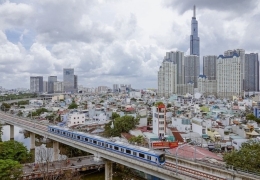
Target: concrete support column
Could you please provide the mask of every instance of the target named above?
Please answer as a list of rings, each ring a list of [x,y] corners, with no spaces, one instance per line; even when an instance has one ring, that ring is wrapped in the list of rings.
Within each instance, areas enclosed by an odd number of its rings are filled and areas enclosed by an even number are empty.
[[[59,160],[59,142],[53,141],[53,160],[55,161]]]
[[[14,126],[12,125],[10,125],[10,140],[14,140]]]
[[[113,170],[112,165],[112,161],[106,160],[105,163],[105,180],[112,180],[112,174]]]
[[[30,133],[30,137],[31,145],[30,149],[35,149],[35,134],[31,132]]]

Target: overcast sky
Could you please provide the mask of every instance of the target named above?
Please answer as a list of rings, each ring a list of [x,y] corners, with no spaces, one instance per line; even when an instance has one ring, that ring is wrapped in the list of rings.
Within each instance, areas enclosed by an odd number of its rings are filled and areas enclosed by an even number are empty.
[[[167,51],[176,50],[184,51],[188,56],[189,48],[190,22],[193,14],[192,10],[195,3],[197,10],[197,18],[199,25],[200,48],[201,55],[219,55],[228,49],[244,48],[247,53],[254,52],[259,52],[260,42],[260,1],[254,0],[147,0],[48,0],[37,1],[33,0],[22,1],[16,0],[11,1],[0,0],[0,86],[7,88],[15,88],[20,87],[29,88],[29,76],[44,76],[45,81],[49,75],[58,75],[58,80],[62,81],[62,68],[74,68],[79,80],[79,84],[88,87],[96,87],[102,85],[112,86],[112,84],[131,84],[135,88],[157,88],[157,71]]]

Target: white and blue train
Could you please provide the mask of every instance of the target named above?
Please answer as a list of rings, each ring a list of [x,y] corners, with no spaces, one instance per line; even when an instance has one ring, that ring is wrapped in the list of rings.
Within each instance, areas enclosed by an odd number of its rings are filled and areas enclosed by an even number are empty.
[[[104,149],[108,151],[118,153],[138,160],[157,165],[163,165],[165,162],[165,155],[163,151],[153,150],[147,148],[136,146],[118,141],[113,141],[109,139],[98,136],[91,135],[86,133],[75,131],[73,131],[67,128],[56,126],[48,126],[48,132],[57,135],[87,144],[93,146]]]

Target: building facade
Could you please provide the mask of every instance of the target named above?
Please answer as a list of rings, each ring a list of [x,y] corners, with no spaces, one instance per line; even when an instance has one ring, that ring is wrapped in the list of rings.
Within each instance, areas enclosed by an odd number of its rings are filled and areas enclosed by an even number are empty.
[[[74,75],[74,92],[78,92],[78,76],[76,75]]]
[[[215,80],[210,80],[204,75],[200,75],[198,78],[198,91],[204,95],[205,96],[207,96],[212,95],[217,96],[217,81]]]
[[[236,49],[234,50],[228,50],[224,52],[224,56],[231,56],[238,55],[240,58],[241,66],[240,64],[241,72],[241,89],[242,87],[241,91],[244,90],[245,90],[244,83],[245,85],[245,50],[243,49]]]
[[[190,55],[195,55],[200,56],[200,38],[198,36],[198,21],[196,19],[196,7],[194,6],[193,12],[193,16],[191,22],[191,27],[190,44]]]
[[[48,92],[48,82],[47,81],[43,81],[43,92],[46,92],[44,93]]]
[[[74,93],[75,89],[74,86],[75,88],[74,79],[74,69],[72,68],[64,68],[63,71],[63,78],[64,92],[69,93]]]
[[[57,81],[53,83],[54,91],[54,93],[63,93],[64,91],[64,87],[63,82],[59,81]]]
[[[37,93],[42,92],[43,92],[43,77],[41,76],[31,76],[30,79],[30,91],[33,92]]]
[[[242,83],[241,78],[242,80],[241,65],[241,61],[240,56],[236,53],[234,53],[233,56],[226,56],[220,55],[217,60],[217,96],[220,98],[232,98],[232,96],[241,96],[242,94]]]
[[[170,52],[166,52],[166,56],[165,56],[163,61],[172,62],[172,63],[177,65],[177,84],[184,84],[184,52],[178,51],[172,51]]]
[[[49,76],[48,79],[48,93],[54,93],[54,82],[57,82],[57,76]]]
[[[209,80],[216,80],[216,66],[217,56],[213,55],[209,55],[207,56],[203,56],[203,73],[207,78]]]
[[[258,53],[251,53],[249,54],[245,54],[245,76],[244,85],[244,89],[246,92],[259,91],[259,66]]]
[[[190,82],[194,83],[194,88],[197,88],[197,80],[200,73],[200,63],[199,56],[195,55],[187,55],[189,56],[185,56],[184,67],[185,79],[184,83],[186,84],[188,83],[192,83]]]
[[[194,94],[194,83],[189,83],[185,84],[177,84],[177,94],[179,95]]]
[[[160,139],[164,138],[164,137],[166,133],[166,108],[164,104],[160,104],[156,107],[152,107],[153,113],[153,133],[157,135]]]
[[[167,97],[167,98],[171,96],[171,94],[176,94],[177,92],[177,65],[172,63],[173,62],[164,61],[160,67],[158,73],[158,95],[161,97]]]

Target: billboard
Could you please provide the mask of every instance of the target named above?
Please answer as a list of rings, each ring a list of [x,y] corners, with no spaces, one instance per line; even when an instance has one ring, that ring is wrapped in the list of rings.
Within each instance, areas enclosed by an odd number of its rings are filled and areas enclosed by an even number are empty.
[[[157,149],[162,148],[173,148],[178,147],[178,142],[177,141],[175,142],[170,142],[160,141],[156,141],[158,142],[153,142],[151,143],[152,147]]]

